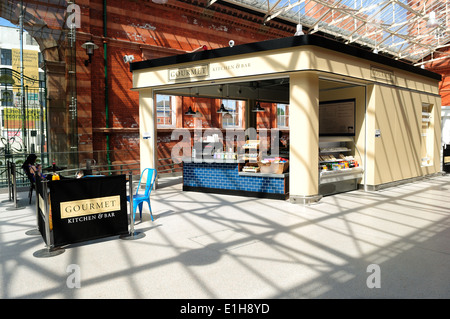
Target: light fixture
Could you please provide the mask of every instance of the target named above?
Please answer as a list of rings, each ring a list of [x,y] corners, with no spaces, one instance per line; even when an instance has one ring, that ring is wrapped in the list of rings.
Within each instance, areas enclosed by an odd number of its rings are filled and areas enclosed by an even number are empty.
[[[124,63],[129,63],[133,61],[134,61],[134,56],[132,55],[124,55],[123,59]]]
[[[258,102],[260,101],[258,101],[255,106],[252,110],[252,112],[265,112],[265,109],[261,107],[260,103]]]
[[[374,54],[378,54],[378,50],[376,47],[373,51]]]
[[[433,11],[429,13],[429,19],[427,23],[427,27],[432,28],[437,27],[438,25],[438,21],[436,19],[436,13]]]
[[[227,113],[228,111],[225,107],[223,103],[223,86],[221,85],[219,90],[222,92],[222,98],[221,102],[222,102],[220,107],[217,112],[218,113]]]
[[[223,102],[217,112],[218,113],[227,113],[228,111],[224,106]]]
[[[157,4],[165,4],[169,1],[167,0],[153,0],[151,1]]]
[[[253,107],[252,112],[264,112],[265,110],[265,109],[261,107],[259,100],[259,84],[260,83],[256,82],[258,98],[254,108]]]
[[[302,29],[302,25],[300,19],[300,8],[299,6],[298,15],[298,23],[296,27],[296,31],[294,35],[295,36],[299,36],[304,35],[304,33]]]
[[[202,114],[197,110],[195,113],[195,115],[193,115],[194,118],[198,118],[202,117]],[[195,95],[198,99],[199,96],[199,89],[197,86],[197,91]]]
[[[232,115],[228,112],[226,112],[223,116],[224,119],[232,119]]]
[[[87,60],[85,60],[85,66],[88,66],[92,61],[91,59],[95,49],[98,49],[98,46],[94,43],[92,41],[88,41],[81,45],[81,47],[85,49],[87,54],[89,57],[89,59]]]
[[[190,105],[187,112],[185,112],[185,115],[187,115],[191,116],[196,115],[196,112],[193,111],[191,106]],[[191,88],[189,88],[189,95],[191,98]]]
[[[190,105],[187,112],[185,112],[185,115],[196,115],[196,112],[193,111],[191,106]]]
[[[304,35],[304,33],[302,29],[302,25],[300,23],[299,24],[298,23],[296,27],[296,31],[294,35],[295,36],[299,36]]]

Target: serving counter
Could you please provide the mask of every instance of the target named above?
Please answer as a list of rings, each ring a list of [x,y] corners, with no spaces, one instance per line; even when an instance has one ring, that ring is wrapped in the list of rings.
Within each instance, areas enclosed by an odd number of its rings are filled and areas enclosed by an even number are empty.
[[[241,171],[244,165],[243,161],[236,160],[216,159],[195,159],[184,161],[183,166],[183,191],[194,191],[232,195],[277,199],[287,199],[289,194],[289,173],[276,174],[270,173],[254,173]]]

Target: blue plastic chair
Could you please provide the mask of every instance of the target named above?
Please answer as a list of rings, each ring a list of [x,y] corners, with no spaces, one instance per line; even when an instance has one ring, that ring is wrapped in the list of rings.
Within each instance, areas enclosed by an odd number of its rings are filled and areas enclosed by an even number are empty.
[[[133,223],[135,220],[135,216],[137,208],[139,205],[140,217],[142,221],[142,213],[143,203],[147,201],[149,208],[152,222],[154,220],[153,218],[150,201],[150,195],[153,188],[154,183],[156,179],[157,173],[156,169],[150,168],[145,168],[141,174],[138,186],[136,192],[133,196]],[[142,191],[141,183],[145,174],[147,177],[145,185],[145,190],[143,194],[141,193]],[[127,195],[127,201],[130,201],[130,197]]]

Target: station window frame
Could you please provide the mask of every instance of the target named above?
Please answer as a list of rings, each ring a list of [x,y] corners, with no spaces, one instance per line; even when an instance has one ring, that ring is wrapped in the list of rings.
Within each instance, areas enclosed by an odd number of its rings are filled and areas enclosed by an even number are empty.
[[[224,106],[229,112],[221,114],[222,118],[222,129],[231,128],[242,128],[242,122],[243,108],[245,104],[245,101],[240,100],[226,99],[222,99],[221,102]]]
[[[289,104],[283,103],[277,103],[276,106],[276,118],[277,128],[285,129],[289,129]],[[284,115],[279,113],[284,112]]]
[[[175,96],[170,95],[156,94],[155,97],[156,110],[157,120],[157,128],[172,128],[176,127],[176,113],[175,100]],[[162,116],[158,115],[162,114]]]

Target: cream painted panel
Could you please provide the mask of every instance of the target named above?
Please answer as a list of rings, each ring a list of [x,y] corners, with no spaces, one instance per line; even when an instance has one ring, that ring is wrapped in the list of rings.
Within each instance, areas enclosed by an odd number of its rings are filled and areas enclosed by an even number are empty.
[[[398,109],[402,107],[399,100],[395,98],[393,89],[384,87],[376,86],[377,103],[376,104],[376,127],[381,131],[381,137],[376,139],[375,144],[375,183],[380,184],[410,177],[403,175],[405,169],[406,163],[402,162],[402,155],[405,151],[405,145],[410,146],[408,139],[407,132],[402,129],[399,117],[399,113]],[[401,143],[395,134],[401,134]]]
[[[156,145],[157,141],[156,128],[156,120],[153,93],[154,92],[150,89],[139,90],[139,107],[140,129],[140,165],[141,171],[146,168],[157,168],[156,162],[157,150]],[[144,136],[150,136],[144,140]]]
[[[395,88],[382,86],[376,86],[376,104],[375,108],[376,114],[375,127],[381,130],[381,137],[375,139],[375,161],[374,163],[375,185],[387,183],[420,176],[436,172],[436,165],[423,169],[421,165],[420,149],[422,102],[431,100],[436,103],[435,97],[405,90],[400,90]],[[435,128],[435,134],[434,139],[441,138]],[[437,149],[434,153],[439,154]]]
[[[269,51],[259,52],[252,54],[248,54],[175,65],[138,70],[133,72],[133,89],[177,84],[176,80],[169,80],[169,69],[184,68],[204,65],[208,67],[208,76],[193,78],[184,78],[177,81],[180,83],[187,83],[191,81],[212,81],[230,78],[264,75],[304,70],[316,70],[364,80],[373,81],[405,87],[411,89],[435,94],[439,94],[438,81],[434,80],[409,72],[382,65],[363,59],[323,48],[311,46],[300,47]]]
[[[313,196],[318,194],[318,131],[319,127],[318,112],[318,100],[319,96],[318,75],[311,73],[303,73],[291,74],[290,79],[290,119],[291,123],[290,130],[290,187],[290,196]]]
[[[435,94],[439,94],[438,81],[412,73],[380,64],[327,49],[316,47],[312,47],[314,54],[311,59],[311,69],[321,70],[322,71],[360,79],[373,81],[388,84]]]
[[[176,84],[176,80],[169,80],[169,69],[179,69],[203,65],[208,65],[208,75],[203,77],[189,79],[189,78],[180,79],[179,83],[186,83],[193,81],[205,80],[210,81],[238,77],[261,75],[286,72],[294,70],[308,70],[312,53],[306,46],[293,52],[289,49],[271,51],[270,55],[266,53],[240,55],[235,57],[218,59],[214,59],[206,61],[200,61],[193,63],[180,64],[158,68],[152,68],[145,70],[138,70],[133,72],[133,88],[136,89],[148,87],[165,85]]]
[[[376,90],[374,85],[368,85],[366,95],[367,93],[367,102],[366,121],[367,125],[366,148],[365,176],[365,185],[375,185],[375,140],[379,138],[375,138],[375,131],[377,128],[375,123],[376,113],[375,111],[376,107]]]

